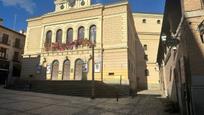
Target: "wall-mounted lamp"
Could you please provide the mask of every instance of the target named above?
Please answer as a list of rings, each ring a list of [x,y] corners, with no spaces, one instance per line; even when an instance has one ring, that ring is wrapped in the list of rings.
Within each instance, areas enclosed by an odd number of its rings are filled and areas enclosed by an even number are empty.
[[[164,33],[161,37],[162,41],[165,42],[166,42],[167,37]]]
[[[204,19],[198,26],[198,30],[200,34],[200,37],[203,44],[204,42]]]
[[[172,36],[168,36],[164,34],[161,36],[161,38],[165,45],[166,43],[167,47],[170,47],[175,49],[176,47],[179,43],[180,42],[176,37]]]

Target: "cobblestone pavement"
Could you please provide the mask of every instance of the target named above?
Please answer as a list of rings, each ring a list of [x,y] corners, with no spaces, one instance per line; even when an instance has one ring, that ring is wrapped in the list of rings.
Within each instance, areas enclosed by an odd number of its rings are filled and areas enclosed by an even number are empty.
[[[76,97],[66,96],[62,96],[49,94],[45,94],[29,92],[16,91],[4,89],[0,86],[0,115],[171,115],[169,114],[164,112],[164,107],[161,102],[161,99],[157,92],[153,91],[144,91],[139,93],[137,97],[133,98],[129,97],[125,98],[120,98],[118,102],[114,99],[108,99],[103,98],[92,100],[89,98]]]

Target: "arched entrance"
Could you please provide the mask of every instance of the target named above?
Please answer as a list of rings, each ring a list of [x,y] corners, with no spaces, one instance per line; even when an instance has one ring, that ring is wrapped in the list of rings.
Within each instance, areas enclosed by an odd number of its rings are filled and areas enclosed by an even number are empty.
[[[74,72],[75,77],[74,75],[75,80],[82,80],[83,74],[83,64],[84,64],[83,60],[79,59],[78,58],[75,62],[75,74]]]
[[[54,62],[53,60],[52,67],[51,79],[54,80],[58,80],[58,76],[59,66],[59,62],[60,61],[56,60]]]
[[[64,62],[63,69],[63,80],[70,80],[70,61],[69,60],[65,60]]]

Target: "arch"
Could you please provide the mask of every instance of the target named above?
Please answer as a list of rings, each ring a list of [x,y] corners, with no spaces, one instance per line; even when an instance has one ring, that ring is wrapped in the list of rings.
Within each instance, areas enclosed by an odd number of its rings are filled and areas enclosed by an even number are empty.
[[[75,66],[74,75],[74,79],[77,80],[82,80],[83,72],[83,65],[84,63],[82,59],[77,59],[75,62]]]
[[[73,40],[73,28],[68,28],[67,31],[66,43],[71,43]]]
[[[54,60],[52,64],[51,78],[53,80],[58,80],[58,76],[59,66],[59,61],[58,60]]]
[[[90,25],[89,34],[89,40],[93,42],[91,43],[96,43],[96,25],[92,25],[91,27]]]
[[[51,45],[52,39],[52,31],[50,30],[48,31],[47,31],[46,35],[45,44],[47,45]]]
[[[70,60],[66,59],[64,62],[63,67],[63,78],[62,76],[63,80],[70,80],[70,67],[71,63],[70,65]]]
[[[85,29],[82,25],[80,28],[79,26],[78,33],[78,39],[82,39],[83,40],[85,36]]]
[[[62,34],[62,29],[58,29],[56,33],[56,43],[62,43],[62,36],[63,32]]]

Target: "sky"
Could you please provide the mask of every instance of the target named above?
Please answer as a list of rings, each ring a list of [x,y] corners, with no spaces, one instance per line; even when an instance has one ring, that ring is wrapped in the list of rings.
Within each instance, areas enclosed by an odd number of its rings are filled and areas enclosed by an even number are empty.
[[[4,26],[14,30],[18,31],[23,29],[26,30],[27,24],[26,20],[32,17],[40,16],[46,13],[54,11],[54,0],[0,0],[0,18],[3,18],[4,20],[3,24]],[[164,9],[165,0],[128,0],[133,12],[137,12],[154,13],[163,13]],[[113,2],[114,2],[118,0],[92,0],[93,5],[94,4],[97,2],[105,4],[109,3],[110,1]]]

